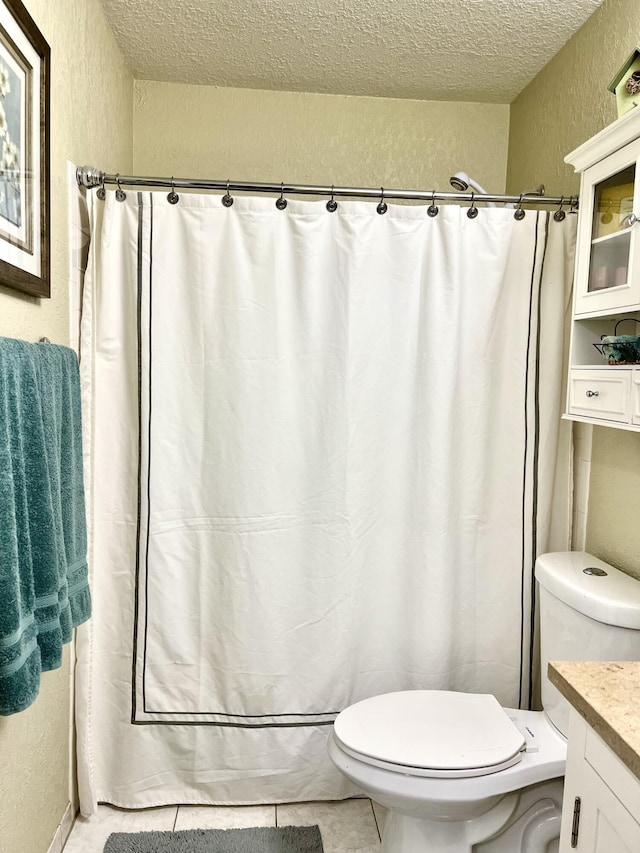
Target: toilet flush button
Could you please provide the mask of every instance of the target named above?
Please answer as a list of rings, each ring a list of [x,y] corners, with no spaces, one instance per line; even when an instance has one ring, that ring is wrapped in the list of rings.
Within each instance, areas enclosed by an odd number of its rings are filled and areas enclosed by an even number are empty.
[[[583,573],[587,575],[600,577],[607,576],[608,573],[604,570],[598,567],[588,567],[583,569]]]

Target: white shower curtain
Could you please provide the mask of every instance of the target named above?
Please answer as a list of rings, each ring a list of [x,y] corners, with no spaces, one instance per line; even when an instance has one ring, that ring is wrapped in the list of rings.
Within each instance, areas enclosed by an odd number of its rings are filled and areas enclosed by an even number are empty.
[[[327,761],[326,741],[335,713],[350,703],[380,692],[417,688],[439,688],[494,693],[505,706],[527,705],[530,681],[532,568],[536,552],[569,546],[569,432],[561,422],[564,318],[570,286],[575,216],[557,224],[547,213],[530,212],[518,223],[509,209],[483,210],[472,220],[461,207],[443,207],[434,219],[421,207],[392,205],[382,217],[370,203],[342,203],[332,215],[322,202],[292,202],[281,212],[270,198],[238,198],[226,209],[215,196],[183,194],[173,207],[163,193],[129,193],[125,202],[91,200],[92,237],[82,319],[82,364],[94,618],[79,635],[77,731],[82,812],[90,814],[99,800],[130,808],[173,803],[260,803],[341,798],[354,792]]]

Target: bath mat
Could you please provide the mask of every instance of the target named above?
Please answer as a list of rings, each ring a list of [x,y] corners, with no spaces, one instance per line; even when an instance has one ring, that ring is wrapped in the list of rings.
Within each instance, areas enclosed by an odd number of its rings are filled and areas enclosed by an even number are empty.
[[[318,826],[287,826],[283,827],[266,827],[220,830],[155,831],[132,833],[114,833],[109,836],[104,849],[104,853],[323,853],[321,836]]]

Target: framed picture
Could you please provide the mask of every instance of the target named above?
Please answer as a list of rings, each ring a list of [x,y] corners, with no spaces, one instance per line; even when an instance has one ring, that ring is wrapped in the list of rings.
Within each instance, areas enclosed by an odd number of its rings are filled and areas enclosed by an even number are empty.
[[[39,297],[50,297],[49,168],[49,136],[50,50],[49,46],[20,0],[0,0],[0,284]]]

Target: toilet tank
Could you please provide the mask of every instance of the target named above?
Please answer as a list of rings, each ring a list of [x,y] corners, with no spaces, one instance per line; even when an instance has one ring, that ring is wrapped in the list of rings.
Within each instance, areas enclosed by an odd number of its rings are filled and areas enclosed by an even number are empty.
[[[539,584],[540,638],[541,652],[541,692],[543,708],[554,725],[566,737],[568,728],[569,704],[548,680],[547,671],[549,661],[609,661],[640,660],[640,582],[610,565],[585,552],[557,552],[538,556],[534,573]]]

